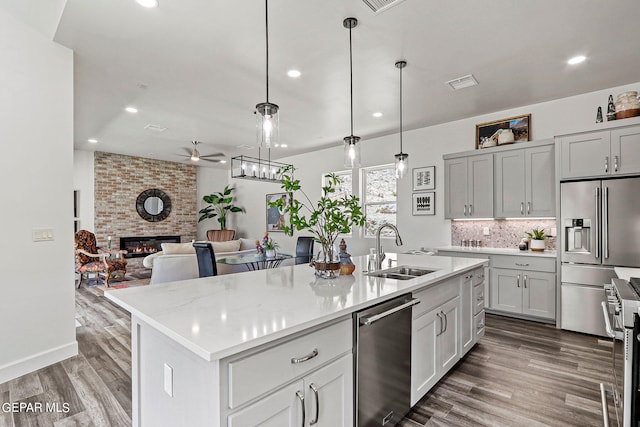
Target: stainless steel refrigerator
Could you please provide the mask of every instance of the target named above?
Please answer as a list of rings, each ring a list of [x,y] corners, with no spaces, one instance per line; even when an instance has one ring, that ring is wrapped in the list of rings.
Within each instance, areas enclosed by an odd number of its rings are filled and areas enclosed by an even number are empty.
[[[560,245],[562,266],[561,277],[561,327],[565,329],[605,336],[600,303],[606,299],[602,285],[610,282],[616,276],[613,270],[614,266],[640,267],[640,178],[624,178],[620,179],[567,182],[561,183],[561,223],[561,238]]]

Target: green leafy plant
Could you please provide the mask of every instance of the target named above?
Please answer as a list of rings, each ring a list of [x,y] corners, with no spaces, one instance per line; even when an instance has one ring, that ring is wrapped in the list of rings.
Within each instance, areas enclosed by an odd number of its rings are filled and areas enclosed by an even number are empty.
[[[530,232],[526,232],[526,233],[531,239],[536,240],[544,240],[548,237],[545,233],[543,228],[539,229],[535,228]]]
[[[330,197],[336,193],[336,189],[340,183],[339,177],[334,174],[325,175],[326,183],[322,188],[322,195],[315,205],[301,188],[300,181],[293,177],[294,168],[289,166],[278,173],[282,173],[281,188],[292,195],[290,202],[287,206],[281,198],[269,203],[269,207],[276,207],[290,218],[288,224],[283,225],[283,231],[288,235],[293,235],[293,231],[300,231],[304,230],[314,235],[315,240],[321,245],[327,262],[334,259],[334,243],[339,235],[349,233],[354,225],[364,226],[366,218],[361,208],[359,198],[355,196]],[[304,197],[302,201],[295,196],[299,193]]]
[[[260,245],[266,250],[275,250],[279,248],[279,244],[269,237],[268,233],[265,233],[265,234],[262,241]]]
[[[230,213],[244,212],[244,209],[233,205],[233,199],[232,192],[235,190],[227,185],[222,192],[217,192],[203,197],[203,201],[209,204],[209,205],[199,211],[200,216],[198,222],[201,222],[207,219],[217,217],[217,220],[220,224],[221,230],[226,230],[226,225],[227,215]]]

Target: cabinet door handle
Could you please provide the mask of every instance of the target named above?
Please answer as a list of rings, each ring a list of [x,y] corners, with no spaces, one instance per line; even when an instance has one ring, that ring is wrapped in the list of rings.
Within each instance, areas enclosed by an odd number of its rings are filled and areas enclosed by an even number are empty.
[[[435,335],[437,336],[441,335],[443,332],[443,320],[441,316],[441,313],[436,313],[436,314],[440,321],[440,331]]]
[[[467,206],[465,203],[464,207],[464,211],[462,212],[464,212],[464,216],[467,216]]]
[[[291,361],[292,364],[299,364],[305,362],[314,358],[319,355],[317,347],[310,353],[300,358],[292,358]]]
[[[443,333],[446,332],[446,331],[448,327],[448,321],[447,314],[444,312],[442,312],[442,313],[444,317],[444,321],[445,321]]]
[[[318,423],[319,415],[319,397],[318,390],[315,384],[311,383],[308,387],[313,391],[315,398],[315,419],[309,422],[310,425],[314,425]]]
[[[517,286],[519,289],[520,285],[520,274],[518,274],[517,277]]]
[[[530,213],[531,207],[531,202],[529,202],[531,201],[527,202],[527,215],[531,214]]]
[[[527,279],[528,279],[527,275],[524,275],[523,281],[524,285],[524,288],[527,288]]]
[[[473,216],[473,206],[471,203],[469,206],[469,216]]]
[[[608,173],[609,169],[609,156],[605,156],[605,173]]]
[[[304,427],[306,423],[306,418],[305,407],[304,396],[302,392],[300,391],[296,391],[296,395],[299,400],[301,404],[302,412],[302,421],[301,426]]]
[[[525,267],[529,266],[531,264],[527,263],[516,263],[515,262],[516,266]]]
[[[522,216],[523,214],[524,216],[524,202],[521,202],[520,211]]]
[[[614,172],[618,172],[618,163],[619,159],[617,155],[615,156],[614,157]]]
[[[595,219],[596,217],[595,226],[595,258],[598,259],[600,258],[599,248],[600,242],[599,244],[600,233],[599,229],[600,217],[599,219],[600,213],[600,208],[601,204],[600,199],[600,188],[596,186],[595,191]]]

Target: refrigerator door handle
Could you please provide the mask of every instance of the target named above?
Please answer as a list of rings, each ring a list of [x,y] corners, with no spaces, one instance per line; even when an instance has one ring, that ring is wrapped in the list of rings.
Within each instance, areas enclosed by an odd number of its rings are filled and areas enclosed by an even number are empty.
[[[600,232],[599,228],[600,220],[600,188],[596,186],[595,191],[595,258],[598,259],[600,258],[600,236],[599,238]]]
[[[602,216],[603,218],[603,222],[602,226],[603,230],[603,238],[602,236],[603,244],[603,259],[609,259],[608,235],[608,201],[609,203],[608,187],[605,186],[603,190],[604,195],[603,210]]]

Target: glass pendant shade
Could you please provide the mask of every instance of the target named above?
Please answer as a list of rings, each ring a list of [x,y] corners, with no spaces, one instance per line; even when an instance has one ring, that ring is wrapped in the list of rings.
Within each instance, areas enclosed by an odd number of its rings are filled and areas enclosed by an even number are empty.
[[[400,153],[395,155],[395,170],[396,178],[400,179],[405,176],[409,168],[409,161],[408,159],[409,155],[405,153]]]
[[[279,138],[279,109],[278,105],[266,102],[256,105],[256,115],[257,121],[256,125],[257,133],[257,141],[260,147],[265,148],[271,148],[273,144],[277,143]]]
[[[351,169],[355,167],[359,167],[361,165],[360,158],[360,145],[358,142],[360,141],[360,137],[354,136],[344,137],[344,166]]]

